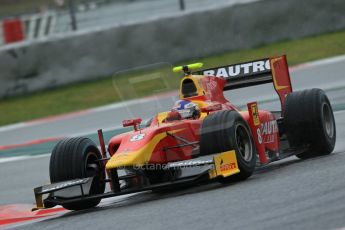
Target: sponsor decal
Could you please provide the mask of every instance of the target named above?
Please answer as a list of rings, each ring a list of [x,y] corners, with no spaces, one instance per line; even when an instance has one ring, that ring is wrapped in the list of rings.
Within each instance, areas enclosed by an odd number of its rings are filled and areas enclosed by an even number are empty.
[[[276,120],[272,120],[272,121],[265,122],[261,124],[262,135],[265,135],[264,142],[267,143],[271,143],[275,141],[275,135],[278,131],[278,126]]]
[[[217,83],[214,81],[208,81],[207,83],[206,81],[206,86],[207,90],[212,91],[216,89],[217,87]]]
[[[278,132],[278,128],[276,120],[271,120],[273,121],[268,121],[261,124],[262,134],[262,135],[266,135],[273,134]]]
[[[255,103],[251,105],[253,120],[254,126],[256,126],[260,125],[260,121],[259,117],[258,108],[256,103]]]
[[[48,188],[44,189],[42,189],[42,193],[45,193],[53,190],[57,190],[61,189],[65,187],[69,187],[75,185],[84,183],[85,179],[79,179],[81,180],[69,181],[64,183],[58,184],[54,186],[49,186]]]
[[[232,162],[224,164],[223,158],[222,160],[221,158],[220,165],[220,171],[222,172],[234,169],[236,169],[236,163]]]
[[[236,169],[236,163],[231,162],[233,163],[221,164],[220,167],[220,171],[222,172],[234,169]]]
[[[168,169],[169,168],[176,168],[174,167],[178,168],[189,167],[205,165],[210,164],[214,161],[206,160],[192,160],[194,161],[180,162],[171,163],[167,164]]]
[[[141,134],[137,134],[131,137],[130,140],[132,142],[138,141],[143,139],[145,136],[145,134],[143,133]]]
[[[265,73],[270,71],[270,63],[269,59],[264,59],[266,60],[260,60],[252,62],[244,63],[233,65],[210,69],[202,71],[202,74],[208,76],[213,76],[226,78],[230,78],[241,77],[253,74]]]

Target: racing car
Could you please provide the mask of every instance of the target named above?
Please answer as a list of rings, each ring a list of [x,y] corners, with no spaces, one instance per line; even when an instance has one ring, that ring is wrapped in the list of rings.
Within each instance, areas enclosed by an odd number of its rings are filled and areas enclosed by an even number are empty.
[[[64,139],[57,143],[51,154],[49,171],[51,184],[41,186],[34,189],[36,201],[36,210],[61,205],[68,210],[80,210],[95,207],[105,198],[143,191],[158,192],[181,186],[196,184],[207,181],[217,181],[223,183],[245,180],[253,174],[255,168],[293,155],[303,159],[330,154],[334,149],[336,138],[336,129],[333,112],[329,100],[322,89],[309,89],[293,92],[286,55],[207,69],[202,69],[202,62],[173,68],[173,72],[179,72],[183,74],[180,84],[179,100],[170,111],[158,113],[144,125],[140,117],[123,121],[123,127],[134,127],[131,131],[112,137],[106,147],[103,136],[102,130],[98,130],[99,148],[92,140],[82,137]],[[271,83],[280,99],[281,111],[259,110],[257,102],[249,102],[246,110],[240,110],[224,97],[224,91],[262,84]],[[107,182],[110,188],[106,191]]]

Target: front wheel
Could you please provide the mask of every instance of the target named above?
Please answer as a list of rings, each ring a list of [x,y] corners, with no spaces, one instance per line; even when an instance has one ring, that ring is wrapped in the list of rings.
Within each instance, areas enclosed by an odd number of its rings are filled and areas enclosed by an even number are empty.
[[[255,169],[256,161],[257,157],[255,145],[249,128],[247,123],[237,111],[224,110],[211,114],[205,118],[201,126],[200,147],[200,153],[204,155],[219,153],[231,150],[235,150],[240,173],[234,175],[226,178],[221,178],[219,182],[229,182],[246,179],[252,175]]]
[[[94,179],[90,189],[90,195],[100,194],[104,193],[105,187],[105,172],[101,162],[97,160],[101,159],[101,155],[96,145],[89,139],[80,137],[78,138],[68,138],[60,141],[53,149],[50,160],[50,177],[51,183],[52,183],[81,178],[94,177]],[[79,210],[91,208],[97,206],[100,202],[101,199],[95,199],[87,202],[83,201],[66,204],[63,207],[70,210]]]

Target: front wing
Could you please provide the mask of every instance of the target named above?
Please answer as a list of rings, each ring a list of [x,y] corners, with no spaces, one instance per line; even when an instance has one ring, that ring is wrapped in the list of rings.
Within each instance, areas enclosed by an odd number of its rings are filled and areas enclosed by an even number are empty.
[[[106,198],[144,191],[174,187],[201,182],[202,181],[214,179],[220,177],[228,177],[240,172],[238,165],[235,150],[229,151],[214,155],[211,160],[193,160],[170,163],[166,165],[166,169],[175,168],[180,168],[182,171],[189,168],[201,167],[202,169],[194,176],[190,176],[182,173],[180,177],[175,180],[162,183],[144,186],[140,188],[131,188],[114,192],[112,191],[102,194],[90,195],[90,189],[94,178],[92,177],[72,180],[46,185],[41,186],[34,189],[35,198],[36,202],[36,206],[33,210],[48,208],[57,205],[62,205],[77,202],[87,202],[95,199]],[[43,199],[44,195],[48,195],[47,199]]]

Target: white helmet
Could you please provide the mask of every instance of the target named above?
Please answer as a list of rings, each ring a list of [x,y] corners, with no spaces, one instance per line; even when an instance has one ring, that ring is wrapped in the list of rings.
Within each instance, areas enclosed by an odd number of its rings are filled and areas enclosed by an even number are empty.
[[[180,113],[180,114],[183,119],[190,118],[198,118],[200,115],[200,110],[197,104],[194,103],[188,100],[178,100],[172,109],[172,111],[176,111]]]

